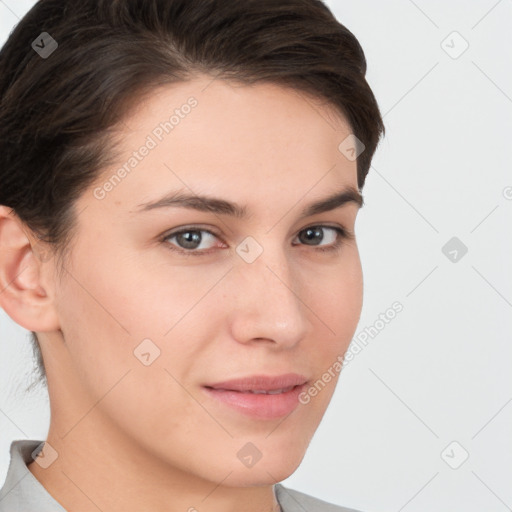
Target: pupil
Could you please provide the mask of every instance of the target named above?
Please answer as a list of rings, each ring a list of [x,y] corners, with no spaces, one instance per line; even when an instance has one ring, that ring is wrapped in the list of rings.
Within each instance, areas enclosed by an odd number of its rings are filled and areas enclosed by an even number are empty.
[[[312,240],[315,236],[319,237],[318,243],[319,241],[320,243],[323,239],[323,234],[320,227],[316,228],[309,228],[305,231],[307,240]]]
[[[178,237],[184,240],[184,246],[187,248],[195,248],[194,244],[200,244],[201,240],[201,235],[197,232],[184,232],[186,233],[181,233]]]

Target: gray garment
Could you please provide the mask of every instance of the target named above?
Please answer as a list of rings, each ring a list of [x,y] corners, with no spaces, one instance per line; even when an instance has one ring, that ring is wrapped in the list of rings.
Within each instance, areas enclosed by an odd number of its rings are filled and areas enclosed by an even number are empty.
[[[10,453],[10,462],[5,481],[0,493],[0,512],[67,512],[64,508],[55,500],[29,470],[26,464],[33,460],[32,453],[44,442],[37,440],[17,440],[11,442]],[[280,484],[274,484],[275,494],[283,512],[359,512],[352,509],[336,506],[308,495],[285,487]]]

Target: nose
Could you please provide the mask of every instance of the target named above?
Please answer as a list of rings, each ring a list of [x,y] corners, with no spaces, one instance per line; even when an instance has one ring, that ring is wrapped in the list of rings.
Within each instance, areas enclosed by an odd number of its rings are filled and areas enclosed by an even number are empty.
[[[256,343],[267,342],[283,348],[292,348],[304,338],[312,327],[310,319],[311,311],[307,304],[307,296],[303,281],[297,274],[298,268],[291,266],[282,250],[271,251],[267,248],[253,263],[238,261],[231,273],[232,285],[237,290],[231,296],[234,303],[230,305],[231,313],[229,317],[232,335],[240,343]]]

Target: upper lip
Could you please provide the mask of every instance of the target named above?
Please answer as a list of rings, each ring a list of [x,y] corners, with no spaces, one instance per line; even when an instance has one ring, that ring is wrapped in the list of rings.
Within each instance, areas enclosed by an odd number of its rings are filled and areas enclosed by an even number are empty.
[[[285,374],[275,376],[255,375],[204,385],[207,387],[217,389],[240,391],[249,391],[254,390],[271,391],[295,386],[304,384],[308,380],[304,376],[294,373]]]

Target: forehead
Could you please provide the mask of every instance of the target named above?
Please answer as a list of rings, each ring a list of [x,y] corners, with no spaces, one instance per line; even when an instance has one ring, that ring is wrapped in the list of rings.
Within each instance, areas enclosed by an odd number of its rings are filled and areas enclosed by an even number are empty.
[[[166,117],[166,113],[172,114],[173,110],[184,104],[189,97],[193,96],[200,104],[204,122],[208,119],[208,114],[216,116],[221,113],[232,121],[236,114],[252,113],[251,119],[256,122],[261,119],[262,114],[274,111],[286,117],[288,121],[302,119],[312,121],[313,116],[317,117],[334,130],[349,130],[349,124],[341,113],[324,99],[294,88],[271,82],[259,81],[252,84],[242,83],[238,81],[212,77],[205,75],[197,75],[187,81],[160,85],[148,91],[138,98],[124,120],[125,127],[138,122],[149,115],[155,115],[159,118]]]
[[[173,142],[188,142],[188,148],[199,146],[211,154],[216,152],[231,157],[243,154],[253,149],[258,151],[250,154],[253,158],[271,150],[278,156],[285,154],[289,160],[295,156],[290,150],[294,149],[297,155],[314,152],[326,152],[338,157],[338,141],[351,132],[349,124],[339,112],[325,101],[297,90],[272,83],[260,82],[251,85],[200,76],[190,81],[161,86],[144,95],[129,114],[125,117],[121,126],[123,133],[123,147],[129,151],[145,136],[152,135],[157,144],[176,146]],[[187,151],[189,157],[193,157],[195,152]]]
[[[113,187],[109,187],[109,199],[128,200],[132,206],[154,198],[156,193],[179,189],[230,197],[248,205],[251,198],[270,198],[269,193],[297,200],[310,189],[317,188],[318,195],[334,187],[338,189],[346,185],[357,186],[356,162],[348,160],[337,147],[351,132],[350,126],[342,116],[325,102],[299,91],[268,83],[248,85],[200,76],[192,81],[158,87],[141,98],[120,125],[120,157],[118,162],[104,171],[97,184],[101,184],[112,178]],[[117,179],[116,174],[122,174],[122,180]]]

